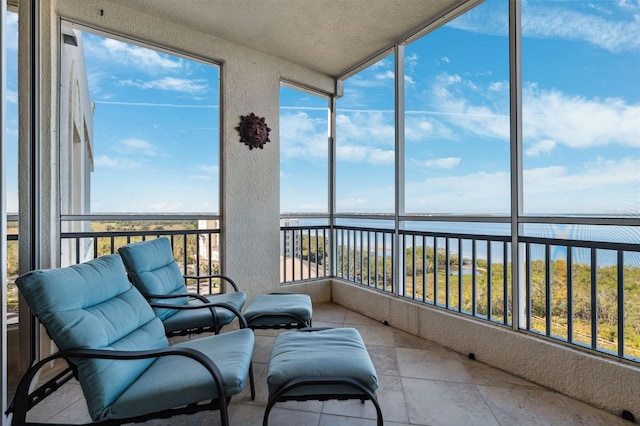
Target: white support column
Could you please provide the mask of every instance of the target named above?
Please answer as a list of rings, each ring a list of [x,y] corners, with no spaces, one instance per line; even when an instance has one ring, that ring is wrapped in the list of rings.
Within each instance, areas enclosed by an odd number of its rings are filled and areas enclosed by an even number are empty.
[[[519,245],[518,238],[520,229],[519,218],[523,211],[522,180],[523,173],[522,166],[522,84],[521,61],[521,1],[509,1],[509,56],[510,78],[510,133],[511,221],[512,295],[512,307],[513,329],[518,330],[520,325],[524,320],[525,309],[524,290],[524,272],[520,267],[523,263],[522,254]]]
[[[7,249],[6,194],[6,170],[5,163],[6,119],[6,39],[5,31],[6,27],[6,18],[7,5],[6,0],[0,0],[0,122],[0,260],[0,276],[2,280],[2,288],[0,291],[0,299],[1,303],[0,314],[1,332],[0,345],[1,363],[0,372],[1,392],[2,424],[8,424],[8,421],[4,414],[7,408],[7,384],[8,386],[7,373],[8,352],[7,343],[7,278],[7,270],[6,265]]]
[[[405,253],[400,251],[401,247],[400,228],[400,217],[404,215],[405,203],[405,170],[404,166],[405,138],[404,114],[405,109],[404,72],[404,61],[405,43],[400,43],[395,46],[395,137],[395,224],[394,243],[395,247],[394,278],[394,293],[397,295],[403,294],[405,289],[401,292],[399,287],[401,282],[400,275],[404,271]]]
[[[337,96],[342,96],[343,89],[341,80],[336,80],[336,96],[331,96],[329,102],[329,113],[328,158],[328,201],[329,223],[330,254],[329,259],[329,274],[334,277],[337,271],[336,266],[335,259],[337,252],[336,240],[334,234],[336,199],[336,104]]]

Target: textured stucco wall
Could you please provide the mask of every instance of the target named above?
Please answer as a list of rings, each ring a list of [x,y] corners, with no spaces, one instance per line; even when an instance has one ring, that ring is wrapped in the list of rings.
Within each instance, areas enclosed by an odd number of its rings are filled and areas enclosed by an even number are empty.
[[[223,248],[222,271],[234,279],[243,290],[247,291],[249,299],[260,293],[278,291],[280,287],[279,268],[279,91],[281,79],[298,82],[321,92],[331,93],[334,87],[333,79],[321,74],[285,61],[155,18],[107,1],[89,0],[80,2],[73,0],[58,0],[56,10],[62,18],[81,24],[127,36],[169,49],[203,58],[221,64],[221,201],[221,244]],[[269,142],[261,149],[250,149],[240,141],[236,130],[241,116],[253,113],[263,118],[271,129]]]
[[[402,299],[352,284],[334,280],[331,285],[332,301],[381,322],[386,321],[392,326],[440,344],[465,355],[473,353],[477,360],[513,374],[594,406],[618,415],[624,410],[630,410],[637,418],[640,414],[640,368],[629,363],[589,353],[540,337],[449,312],[444,310]]]

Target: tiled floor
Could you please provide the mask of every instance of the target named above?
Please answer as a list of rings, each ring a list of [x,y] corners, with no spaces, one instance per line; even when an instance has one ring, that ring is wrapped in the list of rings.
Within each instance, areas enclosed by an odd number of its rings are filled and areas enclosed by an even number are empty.
[[[618,417],[482,364],[423,339],[418,338],[384,325],[334,304],[314,305],[313,326],[348,327],[356,328],[362,336],[377,371],[380,384],[377,394],[383,412],[385,425],[617,425],[627,426],[631,424]],[[349,401],[311,401],[278,403],[271,412],[269,425],[303,426],[375,425],[375,411],[371,402]],[[268,394],[266,383],[266,368],[277,330],[256,331],[256,344],[253,358],[257,392],[256,399],[251,401],[248,389],[233,397],[229,411],[231,425],[261,425]],[[69,383],[34,409],[29,419],[38,421],[75,422],[90,421],[78,383]],[[214,411],[144,423],[151,425],[220,425],[218,412]]]

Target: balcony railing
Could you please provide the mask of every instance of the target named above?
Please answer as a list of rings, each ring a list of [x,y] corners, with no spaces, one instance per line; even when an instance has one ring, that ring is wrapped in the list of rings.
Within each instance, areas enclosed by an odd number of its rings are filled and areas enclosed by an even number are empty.
[[[395,230],[374,227],[313,225],[315,226],[281,226],[281,284],[331,277],[355,283],[382,292],[512,328],[514,323],[511,236],[404,230]],[[519,237],[520,272],[519,287],[518,329],[617,357],[638,362],[640,356],[640,244],[545,238]],[[185,275],[199,271],[204,274],[219,272],[217,239],[219,229],[153,230],[64,232],[61,240],[63,263],[78,263],[90,258],[117,252],[117,248],[127,243],[165,236],[171,240],[174,255]],[[188,284],[200,292],[220,292],[219,283],[210,280]],[[8,242],[17,246],[18,235],[11,233]]]
[[[331,245],[329,226],[281,226],[280,268],[281,274],[281,283],[288,283],[312,279],[323,278],[330,276],[329,261],[329,249]]]
[[[213,243],[219,234],[219,229],[198,229],[190,230],[183,229],[179,230],[166,230],[140,231],[66,232],[61,234],[61,246],[71,248],[62,259],[62,266],[80,263],[89,259],[109,254],[117,253],[118,248],[129,243],[164,237],[170,240],[174,256],[184,275],[191,275],[195,274],[208,275],[219,273],[219,252],[217,243]],[[188,279],[187,284],[190,290],[201,294],[215,294],[221,292],[219,279],[206,278],[208,279]]]
[[[333,277],[455,312],[513,328],[513,308],[512,249],[511,236],[399,230],[396,244],[393,230],[352,226],[333,226]],[[629,360],[640,362],[640,244],[525,237],[519,237],[522,260],[519,294],[519,329]],[[305,235],[304,227],[297,227],[295,231]]]

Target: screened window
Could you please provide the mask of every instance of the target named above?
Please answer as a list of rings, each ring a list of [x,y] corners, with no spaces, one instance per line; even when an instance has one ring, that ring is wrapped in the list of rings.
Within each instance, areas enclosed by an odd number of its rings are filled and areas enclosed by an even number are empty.
[[[219,209],[219,67],[199,61],[162,52],[155,49],[64,26],[62,35],[63,49],[61,81],[61,103],[61,189],[63,214],[128,212],[133,213],[217,213]]]
[[[640,85],[638,81],[640,69],[640,35],[637,18],[640,8],[636,2],[591,2],[585,1],[557,2],[533,0],[523,3],[522,12],[523,125],[524,211],[527,215],[577,215],[640,216]]]
[[[328,213],[328,175],[329,171],[328,160],[329,147],[328,142],[328,99],[281,84],[280,100],[280,213]]]
[[[7,181],[6,188],[6,208],[8,214],[17,214],[18,210],[18,131],[19,127],[18,118],[18,13],[9,9],[6,14],[5,30],[6,66],[6,91],[5,95],[6,119],[6,126],[4,135],[7,139],[3,141],[5,149],[5,159],[4,166],[6,167],[5,176]]]
[[[337,99],[336,124],[336,211],[343,212],[393,213],[395,207],[395,177],[394,70],[394,55],[391,55],[346,80],[344,84],[344,97]]]
[[[478,6],[444,26],[405,47],[405,209],[407,213],[452,214],[510,214],[510,161],[509,154],[510,132],[509,113],[508,2],[489,1]]]

